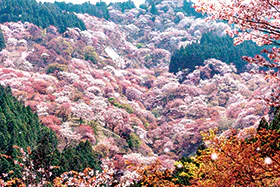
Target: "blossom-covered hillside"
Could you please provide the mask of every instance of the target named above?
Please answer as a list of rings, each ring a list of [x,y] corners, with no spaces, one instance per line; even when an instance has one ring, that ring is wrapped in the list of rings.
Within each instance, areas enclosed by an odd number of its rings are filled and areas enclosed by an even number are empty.
[[[150,9],[134,8],[123,11],[109,7],[110,18],[107,20],[86,14],[76,14],[85,24],[87,29],[83,31],[77,28],[69,28],[63,33],[59,33],[57,28],[53,26],[43,29],[31,23],[7,22],[0,25],[7,46],[0,53],[0,83],[4,86],[10,86],[15,97],[22,101],[37,113],[42,123],[56,132],[58,136],[58,147],[60,151],[70,145],[77,145],[81,141],[89,140],[96,152],[100,153],[104,157],[115,158],[120,161],[127,160],[137,163],[150,163],[156,159],[160,159],[165,167],[173,168],[173,162],[181,157],[194,154],[202,139],[200,132],[212,128],[218,128],[218,133],[231,128],[240,129],[256,127],[262,117],[268,118],[269,109],[265,101],[260,99],[263,95],[270,96],[270,88],[263,76],[246,72],[238,74],[234,65],[230,65],[215,59],[209,59],[205,61],[203,66],[197,66],[195,70],[188,73],[180,72],[175,75],[168,72],[168,67],[172,53],[181,47],[185,47],[195,41],[199,40],[202,34],[213,30],[217,35],[224,35],[229,27],[226,23],[207,22],[203,17],[198,18],[189,16],[184,12],[177,11],[183,6],[183,2],[179,1],[164,0],[155,5],[158,11],[157,15],[152,14]],[[124,179],[128,173],[123,166],[118,169],[123,171]],[[182,76],[184,76],[184,82],[180,83]]]

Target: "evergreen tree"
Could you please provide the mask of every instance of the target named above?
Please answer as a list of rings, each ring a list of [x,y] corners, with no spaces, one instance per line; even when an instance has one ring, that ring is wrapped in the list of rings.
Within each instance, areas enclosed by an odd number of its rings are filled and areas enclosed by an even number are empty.
[[[277,130],[280,134],[280,107],[276,107],[275,110],[274,114],[274,118],[270,125],[269,127],[268,125],[268,129],[275,130]]]
[[[17,146],[25,149],[28,147],[34,148],[41,136],[45,133],[48,137],[52,132],[46,127],[42,126],[39,122],[38,116],[31,111],[30,107],[26,107],[21,104],[16,98],[12,96],[11,90],[9,87],[5,88],[0,85],[0,141],[1,141],[0,148],[0,153],[6,156],[0,158],[1,162],[0,167],[0,173],[6,173],[12,170],[14,171],[11,177],[16,176],[20,176],[21,170],[19,166],[14,164],[13,159],[17,159],[17,157],[21,155],[19,149],[13,146]]]
[[[61,169],[60,173],[67,171],[73,170],[77,171],[81,171],[86,168],[88,167],[97,170],[101,170],[101,162],[98,158],[98,155],[97,155],[93,152],[91,144],[87,141],[85,142],[80,142],[78,146],[75,148],[71,146],[69,146],[63,150],[62,154],[61,152],[60,162],[59,166],[60,164]]]
[[[138,7],[145,10],[146,10],[147,13],[148,10],[148,6],[146,4],[142,4]]]
[[[102,161],[98,160],[98,155],[95,155],[97,154],[93,152],[92,146],[89,141],[85,141],[87,142],[80,142],[78,146],[76,148],[77,153],[82,156],[81,159],[84,159],[83,167],[89,167],[96,170],[101,170],[101,168],[100,166],[101,162]]]
[[[152,2],[150,12],[152,13],[150,14],[158,15],[158,11],[154,2]]]
[[[110,6],[112,6],[117,9],[122,10],[120,11],[125,12],[125,10],[127,10],[131,9],[136,8],[136,7],[133,1],[129,0],[128,1],[122,2],[118,2],[110,4]]]
[[[189,45],[184,48],[183,47],[175,51],[172,55],[169,67],[169,72],[176,73],[181,70],[188,69],[192,72],[195,68],[195,66],[202,66],[204,61],[210,58],[215,58],[229,64],[232,63],[237,67],[238,72],[243,72],[246,68],[247,61],[242,60],[242,56],[251,56],[256,53],[264,49],[253,44],[255,43],[249,41],[237,46],[233,46],[233,40],[230,36],[225,36],[221,37],[213,33],[207,33],[202,35],[200,43],[195,42]]]
[[[265,118],[262,118],[257,129],[258,131],[264,128],[264,129],[268,129],[269,127],[269,125]]]
[[[57,159],[59,159],[58,155],[57,154],[57,148],[56,150],[57,144],[57,139],[55,133],[51,131],[47,134],[43,135],[43,136],[36,147],[35,148],[31,155],[32,159],[34,163],[34,169],[38,170],[38,169],[42,168],[46,171],[44,177],[46,177],[48,181],[50,180],[51,176],[50,177],[51,166],[58,166],[59,162]]]
[[[204,16],[200,13],[199,13],[196,11],[195,10],[193,7],[194,3],[193,2],[188,0],[184,0],[182,10],[187,16],[194,16],[198,18],[201,17],[202,17]]]
[[[85,25],[73,12],[69,12],[63,11],[55,4],[51,3],[40,3],[42,2],[37,3],[36,0],[2,0],[0,3],[0,23],[8,22],[12,21],[15,22],[19,21],[24,22],[30,22],[34,24],[43,28],[46,28],[51,25],[58,27],[59,32],[63,32],[69,27],[79,27],[82,31],[86,29]],[[1,45],[1,38],[0,43]]]
[[[82,142],[76,147],[69,146],[61,154],[57,148],[58,141],[55,132],[48,128],[40,124],[37,114],[33,113],[30,107],[26,107],[13,96],[10,87],[5,88],[0,85],[0,173],[8,173],[14,171],[8,177],[21,177],[23,168],[15,163],[14,160],[22,161],[22,153],[19,149],[23,148],[29,154],[34,164],[32,168],[35,172],[42,168],[46,171],[45,173],[37,172],[36,176],[39,180],[43,177],[50,181],[64,172],[73,170],[80,171],[88,167],[100,170],[100,161],[97,155],[93,151],[89,141]],[[56,169],[51,169],[51,166],[60,166]],[[53,172],[53,176],[50,175],[49,171]]]
[[[270,130],[275,130],[280,133],[280,107],[272,107],[271,109],[271,113],[273,113],[273,119],[270,124],[269,124],[265,118],[262,118],[258,126],[257,130],[259,131],[263,129]]]
[[[0,31],[0,51],[6,47],[4,38],[1,28]]]
[[[104,2],[99,2],[94,5],[89,2],[86,2],[82,4],[76,4],[61,2],[55,2],[54,4],[58,6],[61,9],[70,12],[83,13],[87,13],[90,15],[92,15],[100,18],[109,19],[109,13],[107,4]]]

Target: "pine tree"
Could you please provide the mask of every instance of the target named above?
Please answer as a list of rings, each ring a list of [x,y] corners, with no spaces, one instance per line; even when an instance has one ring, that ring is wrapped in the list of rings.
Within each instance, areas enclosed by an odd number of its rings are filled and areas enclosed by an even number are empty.
[[[273,122],[272,120],[270,127],[269,125],[269,129],[275,130],[279,132],[280,132],[280,107],[276,107],[278,108],[275,108],[274,117]]]
[[[39,122],[38,116],[31,111],[30,107],[26,107],[22,105],[22,103],[18,102],[16,98],[12,96],[12,92],[10,87],[5,88],[0,85],[0,153],[7,156],[5,157],[0,157],[1,161],[0,168],[0,173],[4,173],[10,170],[16,171],[12,176],[19,176],[21,172],[21,168],[13,163],[13,159],[17,159],[21,154],[18,148],[13,147],[16,146],[26,149],[28,147],[34,148],[39,142],[43,134],[49,137],[54,137],[55,133],[46,127],[42,126]],[[52,142],[53,145],[57,145],[55,144]]]
[[[267,129],[268,131],[269,125],[265,118],[262,118],[257,129],[258,131],[262,129]]]
[[[6,47],[4,38],[1,28],[0,31],[0,51]]]
[[[247,62],[242,59],[242,56],[247,55],[245,56],[250,56],[264,49],[253,44],[255,43],[249,41],[237,46],[233,46],[233,40],[230,36],[225,36],[221,37],[214,33],[207,33],[202,35],[200,43],[195,42],[188,46],[175,51],[172,55],[169,67],[169,72],[176,73],[181,70],[188,69],[191,71],[195,70],[195,66],[202,66],[204,61],[210,58],[215,58],[229,64],[230,63],[234,62],[238,72],[243,72],[246,68]]]
[[[53,133],[49,133],[51,134],[45,134],[41,139],[38,144],[32,152],[31,156],[34,162],[34,169],[44,168],[46,172],[44,178],[45,176],[47,180],[49,180],[51,176],[50,177],[51,166],[57,166],[54,164],[57,164],[57,155],[54,153],[58,153],[56,152],[57,142],[56,135]]]
[[[96,170],[101,170],[100,166],[101,162],[99,161],[97,157],[94,153],[92,147],[92,146],[89,141],[85,141],[87,142],[80,142],[78,146],[77,145],[76,150],[78,154],[78,155],[82,155],[82,156],[81,160],[83,160],[83,163],[82,164],[84,168],[87,167],[89,167]]]
[[[158,15],[158,11],[154,2],[152,2],[150,12],[152,13],[150,14]]]
[[[51,25],[57,26],[60,32],[64,32],[69,27],[79,27],[82,31],[86,29],[84,22],[77,17],[73,12],[66,12],[59,8],[58,5],[51,3],[40,3],[42,2],[37,3],[36,0],[2,0],[0,3],[0,22],[2,23],[11,21],[15,22],[19,21],[24,22],[30,22],[36,25],[41,27],[46,28]],[[0,40],[0,50],[1,48],[1,38]]]
[[[29,155],[34,164],[30,169],[34,170],[38,179],[43,177],[50,181],[64,172],[74,170],[81,171],[88,167],[92,168],[96,170],[100,170],[100,161],[97,155],[95,155],[89,142],[82,142],[76,147],[69,146],[61,154],[57,148],[58,141],[55,132],[39,123],[38,115],[33,113],[30,107],[26,107],[14,97],[12,96],[12,92],[10,87],[5,88],[0,85],[0,173],[6,173],[13,171],[9,177],[21,177],[23,168],[14,162],[16,160],[22,161],[22,153],[21,149],[25,150]],[[41,167],[46,171],[45,173],[37,172]],[[51,169],[51,166],[60,166],[56,169]],[[25,160],[25,164],[29,165]],[[50,175],[50,170],[53,175]]]

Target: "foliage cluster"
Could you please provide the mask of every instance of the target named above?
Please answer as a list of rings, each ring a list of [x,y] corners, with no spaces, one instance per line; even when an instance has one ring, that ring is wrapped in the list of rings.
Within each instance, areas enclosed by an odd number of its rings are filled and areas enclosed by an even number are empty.
[[[131,148],[133,150],[137,150],[139,149],[141,145],[141,141],[139,137],[134,133],[130,133],[129,136],[128,142],[129,148]]]
[[[195,10],[193,6],[194,6],[194,3],[193,2],[188,0],[184,0],[183,5],[183,6],[176,9],[175,12],[182,12],[187,16],[196,16],[194,17],[199,18],[203,17],[204,16],[200,13],[196,11]]]
[[[57,142],[55,133],[46,127],[40,125],[39,120],[37,115],[33,113],[30,107],[25,107],[12,96],[10,87],[6,88],[0,86],[0,153],[6,155],[14,157],[18,156],[18,151],[12,147],[16,145],[26,149],[29,145],[33,149],[37,146],[42,136],[48,136],[53,145],[56,146]],[[11,170],[14,170],[14,174],[17,175],[19,174],[18,168],[13,164],[11,159],[3,157],[1,157],[0,168],[0,173],[7,173]]]
[[[128,104],[122,104],[118,102],[115,98],[109,98],[108,100],[110,103],[116,107],[121,108],[125,110],[130,114],[134,113],[134,109]]]
[[[96,3],[96,5],[91,4],[90,2],[86,2],[81,4],[75,4],[71,3],[59,2],[55,1],[57,2],[53,3],[63,10],[70,12],[83,13],[87,13],[90,15],[92,15],[100,18],[109,19],[110,15],[109,14],[108,7],[106,3],[102,1]]]
[[[269,105],[274,106],[280,106],[279,81],[279,71],[280,67],[279,63],[280,61],[279,56],[280,50],[279,46],[280,35],[279,30],[280,26],[279,22],[280,18],[279,14],[280,10],[280,2],[276,0],[269,0],[265,1],[259,0],[250,1],[242,0],[237,1],[219,0],[215,1],[209,0],[203,0],[196,2],[195,7],[196,11],[208,14],[210,19],[215,20],[221,20],[231,25],[231,28],[226,31],[232,37],[234,37],[234,44],[237,45],[243,43],[244,41],[251,40],[259,46],[268,46],[261,51],[262,54],[257,54],[253,57],[246,56],[242,58],[251,64],[253,64],[258,67],[264,67],[265,71],[261,70],[253,70],[254,73],[260,73],[266,76],[267,79],[273,88],[272,94],[268,97],[261,97],[268,101]]]
[[[159,160],[156,161],[156,162],[143,168],[143,169],[138,170],[139,175],[140,173],[141,179],[141,180],[130,185],[130,187],[151,187],[155,186],[160,187],[166,187],[166,186],[170,187],[174,187],[181,186],[174,183],[176,180],[173,176],[171,170],[162,170],[161,168],[161,164]]]
[[[207,33],[202,35],[200,42],[195,42],[189,45],[184,48],[183,47],[173,53],[170,63],[169,68],[169,72],[176,73],[181,70],[188,69],[194,71],[196,66],[202,66],[204,61],[208,59],[213,58],[220,60],[227,63],[227,64],[234,63],[239,72],[244,72],[247,62],[242,59],[242,56],[246,55],[247,56],[251,56],[261,51],[262,47],[257,47],[253,42],[249,41],[237,46],[233,46],[233,39],[228,36],[223,36],[221,37],[213,33]]]
[[[176,168],[174,171],[162,170],[159,163],[150,167],[145,168],[144,171],[140,170],[141,180],[133,186],[163,186],[163,182],[169,186],[226,186],[276,186],[280,184],[280,177],[279,173],[280,165],[279,161],[280,149],[279,138],[280,140],[279,126],[280,122],[279,118],[280,114],[278,109],[273,120],[270,124],[263,119],[261,122],[257,131],[252,129],[245,133],[233,131],[229,134],[225,136],[217,136],[216,130],[210,130],[209,133],[202,133],[204,139],[204,143],[198,150],[196,156],[190,158],[184,157],[175,163]]]
[[[278,183],[279,185],[280,174],[279,176],[280,162],[279,164],[280,146],[279,142],[280,134],[275,130],[269,130],[262,128],[257,133],[253,132],[246,138],[239,137],[233,132],[228,138],[222,137],[217,137],[213,131],[210,131],[210,134],[204,134],[204,141],[210,143],[206,149],[200,151],[200,156],[195,157],[195,161],[199,164],[198,168],[193,174],[192,184],[199,186],[229,186],[233,184],[240,186],[272,186]]]
[[[84,22],[79,19],[73,12],[69,12],[63,11],[55,4],[51,3],[37,3],[36,0],[2,0],[0,3],[0,23],[11,22],[19,22],[17,21],[26,22],[30,22],[34,24],[43,28],[47,28],[51,25],[56,26],[61,33],[65,31],[69,27],[79,27],[82,31],[86,29]]]
[[[55,63],[50,64],[48,65],[46,73],[48,74],[53,73],[57,71],[58,72],[63,71],[67,71],[67,66],[63,64]]]
[[[135,8],[136,8],[136,7],[133,1],[129,0],[128,1],[122,2],[117,2],[113,3],[113,6],[122,11],[123,12],[125,12],[125,10],[129,10]]]
[[[4,47],[5,49],[6,44],[5,46],[5,41],[1,28],[0,30],[0,52]]]
[[[95,64],[97,63],[99,58],[97,53],[95,51],[93,47],[91,46],[86,46],[84,50],[85,52],[84,56],[85,60],[89,60],[93,63]]]
[[[49,171],[52,169],[52,175],[45,174],[45,177],[50,180],[66,171],[74,170],[77,171],[81,171],[88,167],[100,170],[100,160],[101,158],[99,154],[93,152],[91,144],[88,141],[79,143],[77,147],[67,146],[61,153],[57,148],[58,141],[55,132],[46,127],[41,125],[37,115],[32,112],[30,107],[26,107],[14,97],[11,95],[11,89],[0,86],[0,164],[0,172],[2,175],[0,178],[8,179],[9,178],[19,178],[23,177],[26,170],[27,169],[21,166],[31,167],[32,162],[32,167],[34,178],[39,180],[43,177],[39,171],[43,169]],[[24,158],[25,154],[26,149],[29,154],[28,159]]]
[[[146,4],[142,4],[138,7],[147,11],[148,11],[148,6]]]
[[[154,15],[158,15],[159,14],[156,6],[154,2],[151,3],[150,13]]]

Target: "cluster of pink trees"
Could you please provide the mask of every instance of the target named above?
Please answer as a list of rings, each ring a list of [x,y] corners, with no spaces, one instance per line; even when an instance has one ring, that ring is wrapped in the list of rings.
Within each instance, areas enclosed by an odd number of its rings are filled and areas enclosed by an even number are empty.
[[[7,48],[0,52],[0,83],[11,87],[15,96],[22,100],[40,115],[41,121],[62,136],[72,133],[81,139],[90,139],[94,145],[97,141],[96,149],[110,153],[132,151],[124,148],[128,146],[127,142],[131,133],[140,143],[140,152],[144,155],[155,153],[160,155],[162,159],[173,158],[192,153],[201,141],[200,131],[210,128],[218,127],[221,131],[230,127],[242,128],[254,125],[262,117],[267,115],[268,109],[266,103],[258,98],[265,96],[272,105],[279,105],[279,76],[277,71],[268,71],[264,72],[271,84],[270,88],[262,75],[252,75],[248,73],[236,74],[234,67],[213,59],[206,61],[204,66],[198,67],[195,71],[188,74],[181,85],[178,81],[178,77],[167,72],[167,60],[170,56],[170,52],[165,49],[156,48],[163,39],[170,41],[172,37],[192,39],[192,34],[178,29],[168,29],[157,37],[157,33],[147,29],[145,33],[140,34],[143,40],[131,39],[122,32],[122,27],[112,22],[85,15],[78,16],[86,22],[88,30],[70,29],[61,36],[53,26],[43,30],[31,24],[7,23],[0,25],[7,41]],[[274,44],[279,38],[275,29],[279,25],[276,13],[280,4],[276,1],[257,4],[252,1],[221,1],[223,6],[210,1],[199,1],[196,6],[197,10],[210,13],[213,19],[222,18],[239,25],[239,30],[228,30],[229,34],[237,34],[236,44],[241,41],[251,39],[260,44]],[[259,56],[252,58],[246,58],[249,62],[273,68],[279,68],[278,56],[278,48],[263,51],[274,62],[270,62]],[[103,49],[110,44],[118,54],[122,55],[127,62],[128,68],[124,69],[118,68],[115,62],[107,56]],[[149,22],[150,16],[142,16],[135,20],[137,27],[148,25],[150,29],[154,26]],[[267,12],[251,15],[246,9],[255,6],[257,11],[261,8],[270,8]],[[201,28],[203,24],[194,25],[193,21],[193,28]],[[144,39],[151,38],[152,44],[140,42],[148,42]],[[24,43],[23,48],[17,48],[18,43]],[[266,18],[258,20],[254,15]],[[143,68],[143,64],[152,69]],[[257,20],[252,22],[252,17]]]
[[[269,60],[258,54],[254,57],[243,57],[250,63],[269,68],[271,70],[262,72],[268,79],[274,88],[274,92],[270,96],[265,98],[271,106],[280,105],[279,96],[279,52],[280,52],[278,47],[280,38],[279,30],[280,26],[279,16],[280,6],[280,2],[276,0],[259,1],[247,0],[228,1],[224,0],[213,1],[207,0],[199,0],[195,6],[196,10],[208,14],[210,19],[219,20],[226,20],[229,24],[233,24],[235,25],[234,29],[230,29],[227,31],[230,36],[235,37],[235,46],[246,40],[252,40],[258,45],[270,45],[274,46],[263,50],[262,53],[266,54]]]

